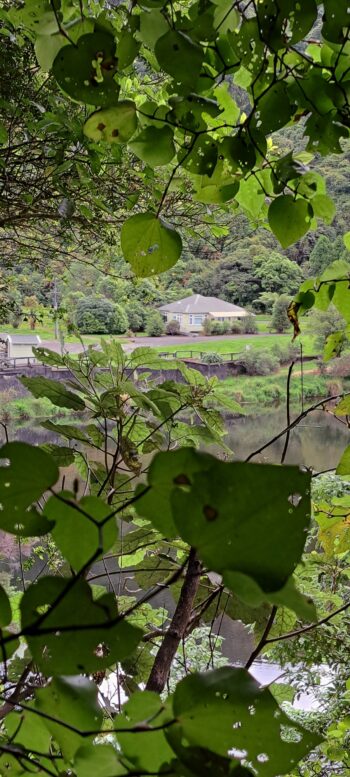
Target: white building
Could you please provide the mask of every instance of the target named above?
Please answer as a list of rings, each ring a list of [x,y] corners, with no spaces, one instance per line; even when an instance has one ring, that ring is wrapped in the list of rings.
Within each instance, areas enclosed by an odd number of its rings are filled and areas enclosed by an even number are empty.
[[[34,357],[33,351],[33,347],[39,347],[41,344],[41,340],[39,336],[35,334],[27,335],[0,333],[0,356],[3,358],[29,358]]]
[[[159,310],[167,322],[174,320],[178,321],[180,325],[180,330],[184,332],[197,332],[201,331],[205,319],[209,318],[216,321],[225,322],[230,322],[241,319],[252,314],[238,306],[214,297],[208,297],[196,294],[175,302],[165,304],[159,308]]]

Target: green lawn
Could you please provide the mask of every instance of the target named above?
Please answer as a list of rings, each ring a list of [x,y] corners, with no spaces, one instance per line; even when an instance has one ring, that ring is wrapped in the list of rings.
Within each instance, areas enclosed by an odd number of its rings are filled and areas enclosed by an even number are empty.
[[[195,353],[213,352],[223,354],[231,353],[236,354],[243,353],[247,346],[256,349],[264,349],[268,350],[275,344],[287,346],[291,341],[291,336],[289,332],[288,334],[276,334],[263,336],[249,335],[245,335],[231,339],[227,339],[219,341],[209,337],[205,342],[191,342],[187,345],[171,345],[171,337],[165,347],[156,349],[165,352],[188,353],[192,351],[194,357]],[[317,354],[314,345],[314,338],[309,335],[304,335],[298,339],[297,343],[302,343],[304,356],[312,356]]]

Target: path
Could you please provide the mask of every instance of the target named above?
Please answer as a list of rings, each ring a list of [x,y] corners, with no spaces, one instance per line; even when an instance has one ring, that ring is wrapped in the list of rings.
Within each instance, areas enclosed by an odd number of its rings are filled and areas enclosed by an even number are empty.
[[[139,337],[135,336],[123,342],[122,346],[125,351],[129,353],[136,348],[141,346],[148,347],[158,347],[166,350],[171,346],[188,346],[189,349],[201,343],[239,340],[252,338],[253,336],[257,338],[261,337],[276,336],[272,333],[259,333],[254,335],[244,335],[240,334],[236,335],[220,335],[207,337],[203,335],[199,335],[195,337],[182,335],[174,336],[148,337],[149,336]],[[61,347],[59,342],[54,340],[47,340],[42,342],[42,346],[59,353]],[[82,351],[81,343],[77,343],[69,343],[65,344],[65,350],[71,353],[78,353]],[[100,339],[96,337],[96,346]]]

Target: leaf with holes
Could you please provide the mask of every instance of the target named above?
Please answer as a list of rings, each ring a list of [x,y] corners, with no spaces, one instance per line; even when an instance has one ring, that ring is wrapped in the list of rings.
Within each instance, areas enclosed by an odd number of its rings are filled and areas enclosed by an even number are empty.
[[[109,519],[103,526],[100,525],[111,512],[111,507],[98,497],[91,496],[83,497],[78,503],[72,493],[62,492],[58,495],[53,495],[44,507],[44,514],[54,525],[51,534],[58,548],[74,569],[79,570],[95,556],[95,561],[104,553],[108,551],[117,539],[116,517]],[[100,547],[100,553],[96,556],[95,554]]]
[[[190,484],[192,474],[197,471],[204,470],[206,462],[209,468],[211,464],[211,457],[203,455],[199,460],[192,448],[184,448],[168,453],[162,452],[155,456],[148,471],[148,478],[149,490],[142,495],[145,490],[144,484],[139,486],[137,492],[140,497],[135,504],[136,509],[139,515],[150,520],[155,528],[162,532],[166,538],[175,538],[178,534],[173,518],[172,509],[170,499],[173,488],[177,485],[186,487]]]
[[[53,458],[39,448],[20,442],[7,443],[1,448],[0,453],[1,464],[0,469],[0,502],[2,508],[0,512],[0,529],[23,537],[40,536],[47,533],[53,525],[32,506],[45,492],[57,482],[59,475],[59,470]]]
[[[193,452],[198,467],[189,478],[191,482],[188,489],[174,488],[171,498],[173,520],[184,540],[198,549],[199,555],[209,568],[219,572],[229,570],[247,575],[267,593],[280,590],[293,572],[301,557],[310,520],[310,475],[296,467],[286,466],[282,468],[278,466],[236,462],[223,462],[212,457],[210,466],[206,455],[201,469],[201,454]]]
[[[310,227],[312,214],[312,208],[305,199],[299,199],[295,200],[291,195],[281,195],[272,202],[269,208],[268,217],[269,223],[272,231],[279,241],[284,249],[297,241],[306,234]]]
[[[151,213],[143,213],[131,217],[124,222],[121,232],[121,245],[124,257],[130,264],[136,275],[140,277],[145,277],[164,272],[172,267],[180,257],[182,249],[182,241],[180,236],[172,227],[168,225],[159,217]]]
[[[241,762],[251,764],[255,774],[261,777],[274,777],[293,770],[298,761],[323,741],[318,734],[311,733],[287,717],[278,706],[269,690],[262,688],[246,670],[226,667],[204,674],[191,674],[178,684],[173,699],[173,712],[177,722],[167,730],[166,736],[175,751],[182,747],[182,741],[186,746],[203,748],[224,757],[231,756],[233,767],[236,759],[238,767]]]
[[[122,144],[127,142],[135,132],[137,128],[136,106],[134,102],[130,100],[125,100],[112,107],[94,112],[86,121],[84,127],[84,134],[92,140],[96,142],[101,140],[105,142]]]
[[[133,652],[142,636],[142,631],[129,624],[125,619],[119,619],[114,595],[107,592],[94,601],[92,589],[84,579],[76,579],[72,586],[72,578],[46,577],[31,585],[24,594],[21,601],[21,621],[22,629],[28,629],[27,642],[33,658],[39,668],[46,676],[90,673],[105,669]]]
[[[113,36],[104,32],[94,32],[82,36],[77,42],[75,46],[71,45],[63,47],[57,54],[52,67],[53,74],[62,90],[75,100],[97,106],[106,107],[116,103],[118,99],[119,87],[115,80],[115,75],[117,71],[116,44]]]

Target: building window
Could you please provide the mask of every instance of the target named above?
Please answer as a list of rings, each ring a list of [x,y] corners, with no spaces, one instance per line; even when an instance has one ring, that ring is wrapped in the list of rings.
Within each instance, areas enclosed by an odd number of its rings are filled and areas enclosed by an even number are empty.
[[[195,325],[200,326],[202,325],[204,316],[202,315],[193,315],[191,314],[189,318],[190,320],[190,325]]]
[[[180,323],[181,319],[181,315],[179,314],[173,314],[172,319],[173,320],[179,321]]]

